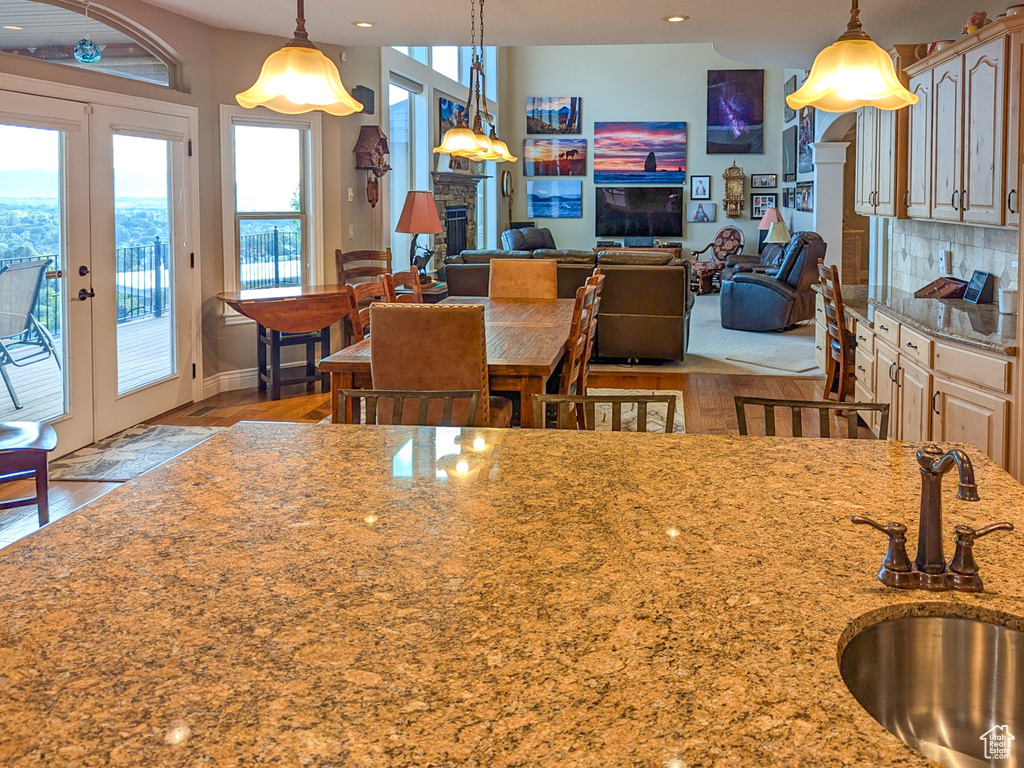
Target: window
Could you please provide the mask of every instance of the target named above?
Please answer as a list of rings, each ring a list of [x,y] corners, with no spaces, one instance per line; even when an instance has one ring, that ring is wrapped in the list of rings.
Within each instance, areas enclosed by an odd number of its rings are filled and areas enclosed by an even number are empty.
[[[396,269],[405,267],[412,235],[395,232],[407,194],[414,186],[411,136],[413,129],[413,92],[393,82],[389,86],[389,158],[392,170],[390,174],[390,206],[392,257]]]
[[[146,40],[143,31],[129,29],[125,23],[107,16],[103,10],[94,6],[90,7],[88,20],[81,10],[30,0],[3,0],[0,5],[3,22],[0,32],[0,52],[167,86],[174,87],[175,68],[173,57],[160,49],[156,41]],[[76,43],[86,38],[91,40],[99,54],[99,59],[88,63],[80,61],[75,57]]]
[[[223,138],[225,237],[225,283],[227,288],[241,290],[293,286],[319,282],[319,267],[312,256],[321,250],[316,240],[321,239],[313,224],[318,208],[319,192],[314,183],[320,177],[313,173],[313,158],[319,155],[319,116],[305,116],[301,119],[254,117],[238,114],[235,107],[222,106]]]
[[[433,46],[431,53],[431,66],[433,70],[453,80],[458,81],[460,72],[460,49],[456,46]]]
[[[428,64],[429,60],[429,48],[425,46],[392,46],[393,49],[400,53],[413,59],[414,60],[423,64]]]

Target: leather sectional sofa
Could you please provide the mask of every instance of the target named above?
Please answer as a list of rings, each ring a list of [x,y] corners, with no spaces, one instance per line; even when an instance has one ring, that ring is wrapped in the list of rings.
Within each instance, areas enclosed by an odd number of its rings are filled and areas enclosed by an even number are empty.
[[[645,359],[680,360],[684,358],[688,340],[689,318],[694,299],[690,287],[690,264],[668,252],[650,251],[579,251],[530,246],[541,242],[542,235],[532,235],[536,242],[506,238],[507,231],[502,236],[503,244],[524,246],[528,249],[490,250],[471,250],[445,259],[443,279],[447,281],[449,296],[487,296],[490,260],[505,258],[524,258],[553,259],[557,262],[559,298],[572,298],[595,268],[599,265],[606,276],[598,319],[597,357],[609,359]]]

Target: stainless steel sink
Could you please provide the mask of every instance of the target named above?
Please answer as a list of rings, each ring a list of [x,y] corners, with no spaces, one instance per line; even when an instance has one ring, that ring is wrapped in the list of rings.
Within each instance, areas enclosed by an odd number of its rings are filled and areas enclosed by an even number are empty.
[[[948,768],[995,766],[1002,768],[1024,768],[1024,632],[989,623],[953,617],[913,617],[880,622],[857,634],[842,653],[840,665],[842,677],[858,701],[879,723],[910,746]],[[1002,746],[1006,750],[1001,755],[995,751]]]

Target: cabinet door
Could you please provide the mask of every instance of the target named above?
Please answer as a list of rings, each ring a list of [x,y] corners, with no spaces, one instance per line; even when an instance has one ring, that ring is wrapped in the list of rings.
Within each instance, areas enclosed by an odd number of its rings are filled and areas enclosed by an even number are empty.
[[[876,127],[878,110],[873,107],[862,107],[857,112],[856,176],[854,210],[859,214],[867,216],[875,215],[874,201],[877,161],[876,155],[877,149]]]
[[[901,354],[899,363],[900,415],[900,439],[911,442],[922,442],[930,439],[931,429],[931,397],[932,393],[931,380],[933,376],[928,372]]]
[[[896,216],[896,176],[897,114],[894,110],[876,110],[876,135],[875,139],[877,160],[877,166],[875,172],[875,216]]]
[[[1018,227],[1020,218],[1019,213],[1020,208],[1019,201],[1020,177],[1019,136],[1021,74],[1021,51],[1024,34],[1018,30],[1009,36],[1008,73],[1009,86],[1007,96],[1007,109],[1006,172],[1004,197],[1004,222],[1006,226]]]
[[[899,356],[897,352],[887,344],[876,339],[875,350],[875,393],[874,402],[890,404],[889,432],[888,439],[901,439],[899,415],[899,389],[895,378],[898,372]]]
[[[964,222],[998,225],[1003,223],[1005,203],[1003,192],[1006,172],[1004,166],[1004,146],[1006,63],[1007,38],[997,38],[964,54],[964,138],[962,211]]]
[[[818,368],[827,373],[827,358],[826,353],[827,333],[826,326],[821,323],[815,323],[815,361]]]
[[[931,216],[932,154],[932,126],[933,120],[932,71],[928,70],[912,78],[909,83],[909,90],[919,97],[918,104],[909,107],[908,175],[907,216],[927,219]]]
[[[861,414],[861,417],[865,422],[872,433],[877,436],[879,427],[880,417],[877,411],[866,411]],[[861,386],[859,380],[855,385],[855,401],[859,403],[869,403],[874,402],[873,395]]]
[[[933,415],[933,438],[942,442],[966,442],[974,445],[983,451],[999,465],[1005,467],[1007,459],[1007,439],[1009,432],[1009,404],[1006,400],[938,378],[934,381],[935,395],[935,409]]]
[[[934,114],[933,127],[932,218],[958,222],[961,218],[960,204],[962,173],[962,133],[963,111],[962,78],[962,58],[958,57],[936,67],[933,72],[933,83]]]

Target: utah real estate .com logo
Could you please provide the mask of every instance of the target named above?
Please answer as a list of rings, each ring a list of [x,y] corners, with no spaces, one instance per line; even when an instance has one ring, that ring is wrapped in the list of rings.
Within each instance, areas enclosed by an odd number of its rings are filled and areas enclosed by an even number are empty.
[[[984,755],[986,760],[1005,760],[1010,758],[1011,746],[1011,742],[1016,739],[1010,732],[1008,726],[1004,725],[996,725],[980,737],[984,744]]]

